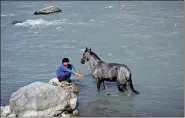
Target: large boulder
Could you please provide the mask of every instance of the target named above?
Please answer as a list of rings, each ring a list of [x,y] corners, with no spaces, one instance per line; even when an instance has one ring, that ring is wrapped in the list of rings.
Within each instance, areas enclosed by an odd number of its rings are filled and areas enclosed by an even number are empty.
[[[80,89],[76,86],[73,82],[69,83],[66,81],[59,82],[57,78],[54,78],[50,80],[49,83],[50,84],[52,85],[61,87],[75,93],[78,93]]]
[[[44,14],[48,14],[57,12],[61,12],[62,10],[61,11],[58,7],[52,6],[51,6],[44,8],[36,11],[35,13],[34,11],[34,15]]]
[[[19,118],[19,116],[24,117],[34,117],[53,116],[58,116],[64,112],[68,111],[71,112],[75,110],[76,109],[77,97],[74,93],[68,90],[58,86],[54,86],[50,84],[41,82],[35,82],[21,88],[12,94],[9,103],[10,109],[12,113],[17,115]]]

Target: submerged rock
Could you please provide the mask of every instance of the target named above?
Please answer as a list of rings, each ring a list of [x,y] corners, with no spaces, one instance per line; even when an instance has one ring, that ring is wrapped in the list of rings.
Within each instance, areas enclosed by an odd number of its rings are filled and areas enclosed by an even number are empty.
[[[44,8],[36,11],[35,13],[34,11],[34,15],[44,14],[48,14],[57,12],[61,12],[62,10],[61,11],[58,7],[52,6],[51,6]]]
[[[64,88],[58,86],[54,86],[50,84],[41,82],[35,82],[21,88],[12,94],[9,102],[10,104],[10,109],[14,115],[15,113],[19,118],[19,116],[24,117],[34,117],[53,116],[58,116],[64,112],[62,111],[67,111],[71,112],[75,110],[76,109],[77,97],[74,93]]]
[[[15,20],[13,21],[12,22],[13,25],[20,23],[24,22],[23,21]]]

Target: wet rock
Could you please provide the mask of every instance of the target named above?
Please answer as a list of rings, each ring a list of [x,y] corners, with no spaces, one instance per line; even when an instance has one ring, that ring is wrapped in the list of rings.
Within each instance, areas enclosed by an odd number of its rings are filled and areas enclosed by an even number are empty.
[[[12,22],[13,25],[20,23],[24,22],[23,21],[15,20],[13,21]]]
[[[36,11],[35,13],[34,11],[34,15],[47,14],[58,12],[59,12],[63,11],[61,10],[57,7],[53,6],[51,6],[44,8]]]

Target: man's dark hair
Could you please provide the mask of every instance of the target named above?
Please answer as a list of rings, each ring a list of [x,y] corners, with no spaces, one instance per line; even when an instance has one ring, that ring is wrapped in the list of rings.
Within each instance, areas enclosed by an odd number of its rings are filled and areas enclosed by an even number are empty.
[[[67,58],[63,58],[62,63],[67,62],[69,62],[69,59]]]

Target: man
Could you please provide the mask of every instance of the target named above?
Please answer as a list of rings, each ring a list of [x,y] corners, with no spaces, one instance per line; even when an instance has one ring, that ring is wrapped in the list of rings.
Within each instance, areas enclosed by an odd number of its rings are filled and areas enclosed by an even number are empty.
[[[81,78],[85,77],[77,71],[73,65],[69,63],[69,59],[67,58],[63,58],[62,63],[63,64],[60,64],[56,71],[57,79],[58,77],[59,82],[63,81],[67,81],[67,82],[71,83],[70,76],[71,78],[71,74],[79,76]],[[73,68],[75,71],[74,73],[72,70]]]

